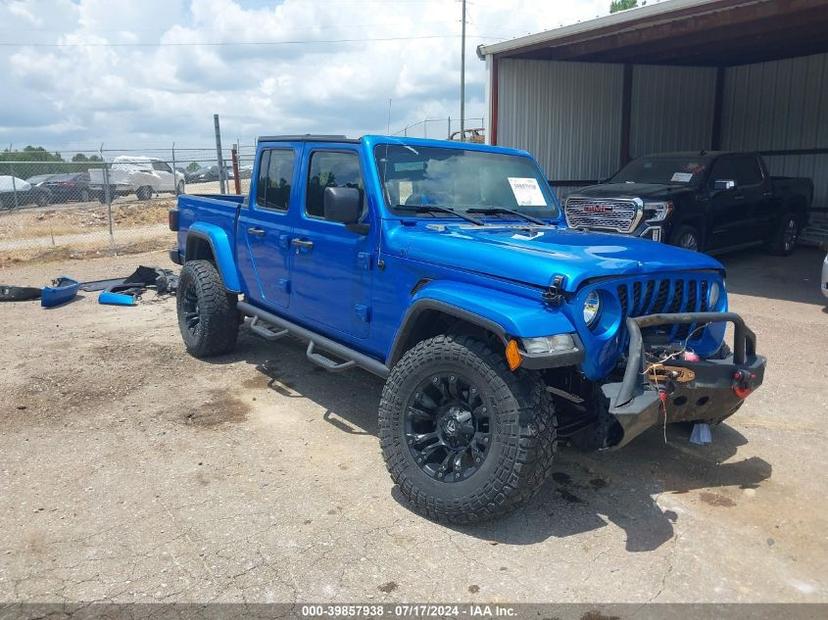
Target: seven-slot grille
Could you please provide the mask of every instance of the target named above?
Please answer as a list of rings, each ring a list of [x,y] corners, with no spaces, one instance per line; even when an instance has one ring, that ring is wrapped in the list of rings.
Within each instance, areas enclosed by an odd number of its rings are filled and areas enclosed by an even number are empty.
[[[640,211],[638,202],[633,199],[602,199],[573,196],[567,199],[565,209],[568,225],[573,228],[584,227],[590,229],[610,230],[625,233],[631,233],[640,219]]]
[[[621,306],[623,318],[662,313],[701,312],[708,311],[708,290],[711,283],[718,281],[708,275],[707,277],[693,278],[660,278],[624,281],[613,285],[609,290],[617,295]],[[645,329],[645,331],[669,330],[669,341],[684,341],[696,328],[696,324],[686,325],[659,326]],[[698,332],[695,336],[702,335]]]

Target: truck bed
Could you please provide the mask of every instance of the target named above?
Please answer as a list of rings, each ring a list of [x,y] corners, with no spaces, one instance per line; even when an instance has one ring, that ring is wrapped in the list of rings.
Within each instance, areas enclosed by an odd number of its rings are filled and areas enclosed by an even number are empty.
[[[207,195],[183,194],[178,197],[177,207],[179,214],[178,245],[180,249],[186,247],[186,240],[189,229],[198,221],[198,227],[216,227],[222,230],[230,243],[231,248],[235,247],[235,224],[240,208],[246,197],[242,195]]]

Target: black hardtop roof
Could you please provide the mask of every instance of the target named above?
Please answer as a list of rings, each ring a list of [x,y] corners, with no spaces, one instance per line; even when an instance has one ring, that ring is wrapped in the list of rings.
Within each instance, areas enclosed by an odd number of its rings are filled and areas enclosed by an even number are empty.
[[[278,142],[289,141],[294,142],[298,141],[313,142],[331,142],[358,143],[360,139],[349,138],[344,135],[305,134],[297,134],[293,135],[284,135],[262,136],[258,137],[257,142]]]

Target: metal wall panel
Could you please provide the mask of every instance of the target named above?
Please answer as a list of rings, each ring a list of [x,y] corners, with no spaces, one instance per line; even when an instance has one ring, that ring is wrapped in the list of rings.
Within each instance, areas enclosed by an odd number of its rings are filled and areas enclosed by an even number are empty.
[[[716,69],[704,67],[683,67],[636,65],[633,70],[630,143],[630,151],[633,158],[651,153],[686,150],[710,149],[715,93]]]
[[[810,56],[729,68],[725,72],[722,126],[722,147],[728,150],[770,150],[828,148],[828,53]],[[828,155],[769,156],[766,157],[772,175],[809,177],[814,180],[815,188],[814,206],[828,207]]]
[[[618,167],[620,147],[623,67],[619,65],[511,59],[498,60],[498,144],[527,150],[534,154],[551,179],[599,179],[611,175]]]

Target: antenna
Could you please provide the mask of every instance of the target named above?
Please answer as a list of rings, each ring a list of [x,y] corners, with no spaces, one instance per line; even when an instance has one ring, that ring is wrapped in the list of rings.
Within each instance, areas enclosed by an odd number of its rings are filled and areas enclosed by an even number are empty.
[[[390,135],[391,134],[390,129],[391,115],[392,107],[392,98],[389,98],[388,103],[388,111],[387,130],[386,135]]]

